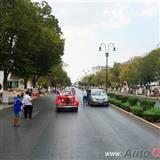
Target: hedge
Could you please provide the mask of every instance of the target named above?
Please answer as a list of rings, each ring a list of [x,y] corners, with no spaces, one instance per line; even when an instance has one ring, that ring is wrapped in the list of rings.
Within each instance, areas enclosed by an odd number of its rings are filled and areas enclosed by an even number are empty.
[[[147,110],[153,108],[156,102],[157,101],[146,99],[143,99],[139,100],[141,106],[143,106],[144,110]]]
[[[144,118],[149,121],[154,122],[160,122],[160,109],[156,108],[152,108],[148,110],[143,113]]]
[[[156,102],[155,100],[150,99],[142,97],[134,96],[130,96],[119,94],[112,93],[108,93],[109,98],[113,98],[119,100],[123,103],[129,102],[130,106],[132,106],[139,105],[144,107],[144,111],[145,110],[155,107],[154,106]]]
[[[131,106],[137,105],[135,104],[139,102],[137,101],[140,100],[135,97],[128,97],[128,100]]]
[[[130,108],[132,113],[138,116],[143,117],[143,111],[144,113],[143,107],[139,106],[131,106]]]
[[[128,101],[126,102],[121,104],[121,108],[122,108],[127,111],[130,111],[130,105]]]
[[[160,122],[160,109],[154,108],[154,106],[156,102],[154,99],[144,98],[146,97],[130,96],[120,94],[108,93],[109,98],[109,102],[116,105],[117,106],[127,111],[131,112],[136,115],[145,119],[152,122]]]

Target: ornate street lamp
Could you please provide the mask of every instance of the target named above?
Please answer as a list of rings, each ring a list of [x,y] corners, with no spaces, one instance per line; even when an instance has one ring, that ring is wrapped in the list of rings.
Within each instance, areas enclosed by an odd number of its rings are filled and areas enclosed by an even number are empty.
[[[105,83],[106,87],[106,91],[107,93],[108,85],[108,60],[110,49],[111,46],[114,52],[115,51],[116,51],[114,43],[110,43],[109,42],[108,47],[107,49],[106,43],[101,43],[99,49],[99,51],[102,51],[102,47],[104,47],[104,50],[106,58],[106,76],[105,76],[106,78]]]

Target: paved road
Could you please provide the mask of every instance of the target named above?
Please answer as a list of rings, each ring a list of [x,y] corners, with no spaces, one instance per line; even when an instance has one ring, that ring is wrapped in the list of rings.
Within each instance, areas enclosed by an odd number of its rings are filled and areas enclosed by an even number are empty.
[[[155,147],[160,147],[160,132],[149,127],[137,121],[133,120],[121,113],[111,108],[100,107],[88,107],[81,105],[78,113],[70,112],[66,112],[56,113],[55,106],[53,102],[55,98],[53,95],[48,95],[34,101],[34,116],[32,120],[24,120],[22,117],[21,123],[21,127],[17,128],[12,127],[13,115],[11,108],[0,111],[0,160],[64,160],[89,160],[128,159],[132,156],[134,151],[143,151],[147,153]],[[105,152],[121,152],[122,158],[118,157],[106,157]],[[154,159],[150,157],[146,158],[144,156],[140,158],[130,158],[133,160],[144,159]],[[81,96],[78,92],[78,97],[81,102]],[[124,153],[127,156],[124,158]]]

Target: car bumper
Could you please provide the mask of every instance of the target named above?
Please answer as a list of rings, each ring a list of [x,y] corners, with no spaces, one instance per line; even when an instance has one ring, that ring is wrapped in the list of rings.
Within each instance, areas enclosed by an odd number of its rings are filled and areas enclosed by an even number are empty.
[[[91,101],[90,104],[92,105],[103,106],[101,105],[105,106],[108,106],[108,101],[99,102],[97,101]]]
[[[66,105],[63,106],[57,105],[56,108],[78,108],[80,106],[64,106]]]

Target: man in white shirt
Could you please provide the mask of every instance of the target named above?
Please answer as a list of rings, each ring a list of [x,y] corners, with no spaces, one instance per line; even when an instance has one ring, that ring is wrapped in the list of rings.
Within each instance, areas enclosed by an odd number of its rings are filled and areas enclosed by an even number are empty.
[[[29,112],[29,116],[30,120],[32,117],[32,113],[33,107],[31,102],[31,98],[28,91],[27,90],[26,94],[23,99],[24,111],[24,116],[26,120],[28,118],[28,114]]]

